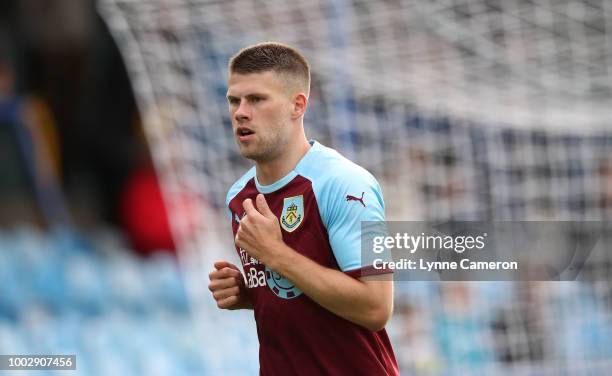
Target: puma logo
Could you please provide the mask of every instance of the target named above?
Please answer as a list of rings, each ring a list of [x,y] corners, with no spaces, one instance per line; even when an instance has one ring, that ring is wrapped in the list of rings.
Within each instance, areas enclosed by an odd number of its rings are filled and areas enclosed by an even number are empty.
[[[346,197],[346,201],[356,201],[360,202],[363,206],[364,207],[366,207],[365,202],[364,204],[363,197],[365,192],[362,192],[361,198],[357,198],[357,197],[351,195],[347,195]]]

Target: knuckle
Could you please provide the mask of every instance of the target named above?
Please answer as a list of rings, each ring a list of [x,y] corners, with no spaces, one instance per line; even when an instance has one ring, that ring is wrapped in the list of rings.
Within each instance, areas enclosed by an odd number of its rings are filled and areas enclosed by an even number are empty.
[[[228,268],[228,274],[230,277],[234,277],[240,274],[240,272],[238,270],[230,268],[229,270]]]
[[[213,294],[216,300],[221,301],[219,300],[223,300],[224,296],[225,298],[226,296],[225,290],[218,290],[213,293]]]

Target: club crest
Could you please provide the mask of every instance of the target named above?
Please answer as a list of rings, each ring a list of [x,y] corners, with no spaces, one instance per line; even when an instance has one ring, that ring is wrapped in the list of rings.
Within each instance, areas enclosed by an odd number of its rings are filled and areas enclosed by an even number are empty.
[[[283,229],[288,232],[292,232],[299,227],[302,222],[304,218],[304,211],[303,194],[298,196],[288,197],[284,199],[280,222]]]

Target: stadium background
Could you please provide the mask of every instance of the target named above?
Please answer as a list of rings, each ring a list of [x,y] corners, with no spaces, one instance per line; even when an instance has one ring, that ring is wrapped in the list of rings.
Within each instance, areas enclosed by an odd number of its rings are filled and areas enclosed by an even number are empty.
[[[313,66],[313,90],[306,124],[308,135],[336,148],[375,173],[383,186],[389,219],[432,220],[608,220],[612,210],[611,49],[612,8],[606,1],[449,0],[445,1],[308,1],[300,3],[241,1],[128,1],[3,1],[0,14],[0,354],[77,353],[78,374],[257,374],[257,341],[249,312],[217,312],[206,289],[208,269],[215,258],[234,258],[223,203],[226,188],[249,165],[238,156],[231,137],[225,102],[225,68],[228,57],[246,44],[269,39],[284,41],[302,48]],[[599,267],[583,271],[580,282],[401,282],[396,285],[396,310],[388,327],[403,375],[482,374],[604,374],[612,362],[612,300],[610,278],[610,234],[605,234],[593,254]]]

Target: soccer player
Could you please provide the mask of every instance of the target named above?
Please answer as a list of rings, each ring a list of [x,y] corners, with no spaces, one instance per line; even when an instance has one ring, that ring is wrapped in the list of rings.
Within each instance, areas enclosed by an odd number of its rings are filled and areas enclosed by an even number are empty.
[[[308,62],[297,50],[279,43],[263,43],[243,49],[230,60],[227,97],[234,135],[242,155],[256,164],[229,189],[227,200],[236,246],[246,279],[238,267],[226,261],[216,262],[210,276],[209,288],[221,309],[254,309],[260,348],[260,375],[399,375],[394,353],[384,327],[392,312],[393,288],[390,272],[363,268],[361,264],[361,221],[384,221],[384,204],[379,184],[369,172],[316,141],[307,141],[302,120],[308,104],[310,75]]]

